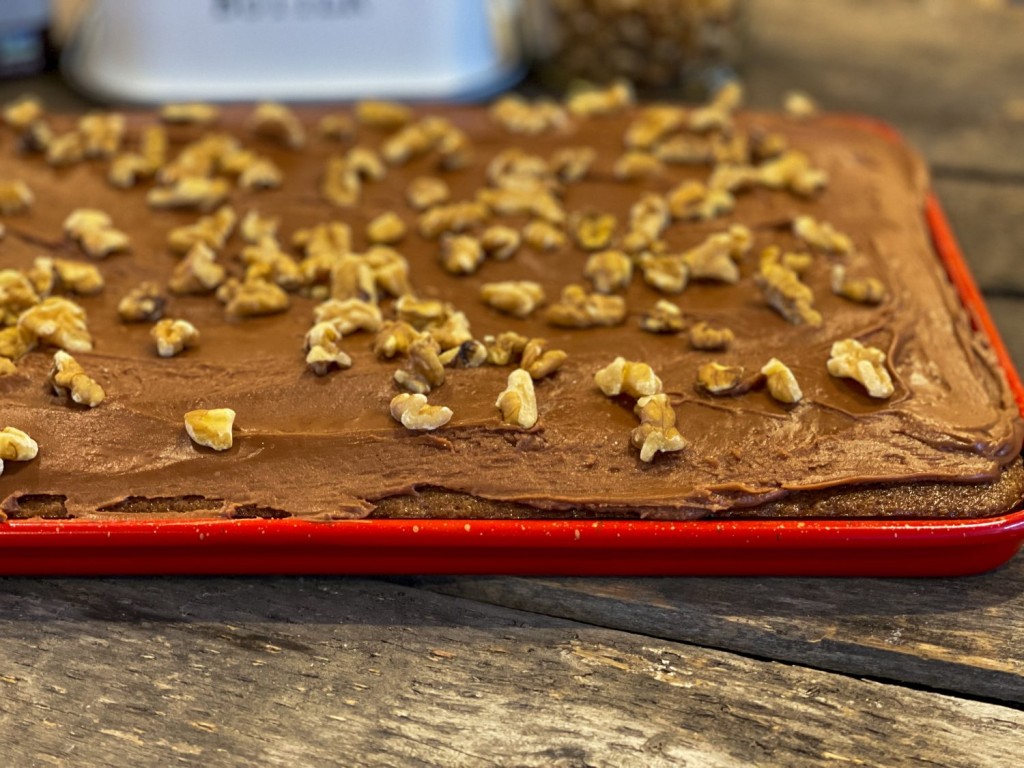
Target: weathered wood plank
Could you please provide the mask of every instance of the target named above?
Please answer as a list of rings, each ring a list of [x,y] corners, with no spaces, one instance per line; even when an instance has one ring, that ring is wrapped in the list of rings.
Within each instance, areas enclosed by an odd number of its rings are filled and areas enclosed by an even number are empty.
[[[828,759],[886,766],[910,756],[945,765],[1011,764],[1018,754],[1024,713],[1008,708],[787,666],[470,602],[376,581],[335,579],[7,580],[0,581],[0,631],[5,639],[0,665],[0,732],[6,733],[5,760],[12,765],[149,764],[539,765],[817,765]]]
[[[1024,557],[1017,557],[1001,571],[972,578],[923,580],[865,579],[834,581],[818,579],[726,579],[722,578],[608,579],[436,578],[416,580],[417,586],[444,593],[636,633],[846,673],[893,680],[1009,702],[1024,703],[1024,654],[1019,639],[1024,636]]]

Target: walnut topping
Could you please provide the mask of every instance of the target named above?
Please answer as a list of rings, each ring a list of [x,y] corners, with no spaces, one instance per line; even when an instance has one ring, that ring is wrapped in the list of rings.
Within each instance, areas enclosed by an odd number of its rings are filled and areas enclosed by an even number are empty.
[[[711,235],[701,244],[681,256],[689,269],[690,276],[696,279],[713,280],[735,284],[739,279],[739,270],[734,260],[740,258],[748,252],[752,246],[752,234],[749,229],[742,225],[733,225],[727,232]]]
[[[10,359],[0,355],[0,378],[12,375],[17,372],[17,368],[14,362]],[[0,467],[0,471],[2,471],[2,467]]]
[[[409,347],[414,341],[428,335],[417,330],[407,322],[401,321],[384,321],[377,332],[373,345],[374,354],[380,359],[388,359],[408,352]]]
[[[848,277],[845,267],[837,264],[832,267],[831,274],[831,287],[834,293],[856,302],[867,304],[879,304],[884,300],[886,293],[884,285],[879,279],[871,277],[859,278]]]
[[[344,300],[332,299],[323,302],[313,309],[316,323],[328,321],[335,323],[341,333],[346,335],[359,331],[375,332],[380,328],[383,321],[381,312],[377,304],[353,298]]]
[[[194,177],[211,177],[225,157],[237,152],[242,148],[236,138],[224,133],[210,133],[184,146],[175,158],[161,167],[157,175],[159,182],[163,184],[173,184],[184,179]]]
[[[623,239],[622,244],[623,249],[631,253],[637,253],[652,246],[661,235],[668,225],[670,218],[670,210],[668,204],[664,198],[654,193],[646,193],[631,207],[629,218],[629,230]]]
[[[488,361],[488,349],[482,342],[472,339],[447,350],[439,355],[439,359],[445,367],[468,368],[478,368]]]
[[[632,86],[626,80],[618,80],[603,89],[596,88],[581,90],[573,94],[567,99],[566,106],[569,112],[576,117],[589,117],[612,114],[623,110],[634,103],[634,94]]]
[[[514,332],[508,331],[500,334],[496,337],[492,336],[484,336],[484,344],[487,350],[487,364],[502,366],[510,364],[514,360],[519,359],[526,345],[529,341],[526,337]]]
[[[365,100],[357,103],[355,107],[355,116],[360,124],[372,128],[384,130],[392,130],[403,127],[413,119],[413,111],[407,106],[393,101],[375,100]]]
[[[70,397],[74,402],[92,408],[100,404],[105,398],[105,392],[97,382],[87,375],[83,368],[73,357],[62,350],[58,350],[54,355],[52,367],[49,376],[49,380],[56,394]]]
[[[76,241],[87,254],[95,258],[104,258],[114,253],[129,249],[129,240],[126,234],[114,228],[110,216],[102,211],[91,209],[75,209],[65,220],[63,224],[64,231],[72,240]]]
[[[328,158],[321,183],[321,193],[328,202],[340,207],[348,207],[356,205],[360,201],[362,183],[358,172],[350,166],[345,158],[336,156]]]
[[[534,135],[563,127],[567,122],[567,116],[563,108],[551,100],[541,99],[531,103],[517,95],[507,95],[497,100],[490,108],[490,115],[496,122],[510,132],[530,135]]]
[[[390,403],[391,416],[409,430],[432,430],[442,427],[451,420],[453,413],[447,406],[429,406],[426,395],[419,393],[411,394],[403,393],[394,397]]]
[[[447,313],[442,322],[429,325],[426,329],[434,340],[439,344],[442,350],[447,350],[460,345],[472,339],[472,335],[468,319],[464,312],[454,310],[450,305],[446,305]]]
[[[42,103],[36,96],[23,96],[3,106],[2,119],[9,126],[19,131],[23,131],[33,123],[43,118],[45,111]]]
[[[305,257],[300,264],[300,269],[306,283],[316,283],[328,280],[331,276],[332,270],[341,257],[351,252],[351,232],[348,225],[340,222],[321,223],[314,227],[297,231],[292,238],[293,245],[304,252]]]
[[[530,215],[546,220],[554,224],[562,224],[565,219],[565,213],[559,201],[549,192],[541,188],[526,188],[522,189],[510,188],[485,188],[478,191],[476,197],[479,202],[487,206],[494,214],[503,216]]]
[[[173,357],[188,348],[192,348],[198,344],[200,336],[199,331],[188,321],[181,319],[164,318],[158,321],[151,330],[151,336],[156,343],[157,351],[160,357]]]
[[[210,178],[195,176],[186,176],[165,187],[154,187],[147,192],[146,200],[150,207],[158,209],[196,209],[202,211],[212,210],[221,204],[227,197],[230,191],[229,181],[222,178]]]
[[[764,266],[768,264],[779,264],[801,276],[809,270],[813,263],[814,258],[810,253],[788,252],[782,252],[778,246],[770,246],[762,251],[760,258],[760,265]]]
[[[837,231],[829,222],[820,222],[809,216],[798,216],[793,221],[793,234],[812,247],[830,253],[847,255],[853,251],[853,244],[850,237]]]
[[[290,303],[287,293],[279,285],[261,278],[248,279],[242,282],[232,279],[221,285],[217,292],[217,298],[226,304],[225,310],[228,317],[241,318],[260,316],[286,311]]]
[[[367,147],[357,146],[350,149],[346,155],[345,160],[348,167],[356,172],[361,179],[377,181],[384,179],[387,174],[387,167],[375,151]]]
[[[682,256],[671,254],[657,255],[650,253],[643,253],[640,257],[638,262],[643,274],[644,281],[661,292],[672,294],[680,293],[686,288],[689,278],[689,268]]]
[[[604,395],[612,397],[623,393],[632,397],[639,397],[653,395],[662,392],[662,382],[647,363],[628,361],[621,356],[615,358],[613,362],[596,373],[594,377],[595,382]]]
[[[539,380],[553,374],[559,369],[568,357],[565,351],[557,349],[548,349],[548,340],[541,338],[532,338],[523,346],[520,363],[521,367],[526,370],[534,380]]]
[[[31,279],[19,270],[9,269],[2,269],[0,273],[0,327],[16,322],[22,312],[36,305],[41,300]]]
[[[355,121],[351,115],[344,113],[332,113],[321,118],[318,124],[318,130],[322,138],[334,141],[347,141],[353,139],[357,131]]]
[[[241,261],[247,266],[246,280],[263,279],[274,283],[287,290],[295,290],[302,286],[304,281],[299,265],[291,255],[283,251],[277,241],[271,237],[266,237],[258,243],[244,247],[240,254]]]
[[[118,303],[118,313],[124,322],[155,322],[161,318],[167,300],[157,284],[152,282],[144,282],[129,291]]]
[[[612,326],[620,324],[626,319],[626,301],[620,296],[608,296],[595,293],[588,293],[581,285],[571,284],[563,289],[559,303],[548,308],[546,317],[549,323],[556,326],[583,328],[603,326]]]
[[[192,441],[199,445],[221,451],[229,449],[233,446],[233,426],[236,415],[235,411],[229,408],[220,408],[216,409],[200,409],[187,412],[184,417],[185,428]]]
[[[23,180],[0,181],[0,214],[6,215],[27,212],[34,202],[34,196],[31,190]]]
[[[396,371],[394,378],[398,386],[410,392],[425,394],[444,383],[445,379],[444,365],[439,356],[438,344],[430,337],[420,337],[411,342],[408,349],[408,369]]]
[[[557,227],[546,221],[538,219],[529,222],[523,229],[522,235],[525,242],[533,249],[539,251],[550,251],[564,248],[567,243],[566,235]]]
[[[692,326],[689,332],[689,341],[692,348],[699,350],[708,351],[726,350],[734,340],[734,334],[731,329],[723,327],[719,328],[711,325],[705,321],[699,321]]]
[[[362,257],[370,267],[377,287],[385,294],[395,297],[400,297],[411,292],[409,281],[409,265],[405,257],[390,247],[384,246],[373,246]]]
[[[425,210],[434,206],[446,203],[450,198],[450,191],[448,185],[442,180],[435,177],[417,177],[412,180],[406,189],[406,199],[410,206],[419,211]]]
[[[615,235],[615,230],[617,225],[615,217],[611,214],[597,211],[575,212],[570,218],[569,226],[575,241],[583,250],[594,251],[607,247]]]
[[[393,244],[398,242],[405,236],[407,228],[403,220],[395,212],[389,211],[377,216],[368,223],[366,232],[368,240],[372,243],[383,244]]]
[[[36,336],[28,330],[17,326],[0,328],[0,359],[18,360],[30,351],[36,346]]]
[[[643,330],[653,333],[678,333],[684,328],[684,320],[680,308],[675,304],[667,300],[661,299],[641,318],[640,326]]]
[[[484,284],[481,288],[481,299],[490,306],[502,312],[521,318],[527,317],[543,302],[545,297],[543,289],[538,283],[530,281],[503,281]]]
[[[473,153],[471,142],[465,133],[452,127],[442,135],[437,145],[438,156],[438,169],[445,171],[455,171],[466,167],[472,159]]]
[[[58,286],[77,295],[91,295],[101,292],[104,286],[104,281],[101,273],[95,265],[60,259],[50,259],[46,257],[38,257],[34,263],[34,271],[43,272],[52,269],[54,273],[51,284],[54,288]]]
[[[790,91],[785,95],[783,108],[787,115],[793,118],[802,120],[816,116],[818,112],[818,107],[814,100],[807,94],[799,91]]]
[[[508,375],[506,389],[499,394],[495,404],[501,412],[503,421],[530,430],[538,421],[538,411],[535,391],[532,378],[526,370],[520,368],[513,371]]]
[[[208,125],[218,121],[220,117],[220,111],[218,107],[207,103],[197,102],[166,104],[160,109],[160,118],[165,122],[175,124],[185,124]]]
[[[92,338],[87,327],[85,310],[70,300],[60,297],[49,297],[40,303],[24,311],[18,318],[18,328],[43,342],[71,352],[87,352],[92,350]]]
[[[338,258],[331,269],[330,276],[330,298],[338,300],[357,299],[372,303],[377,302],[377,288],[373,269],[365,258],[354,254],[346,254]]]
[[[254,210],[249,210],[243,218],[239,226],[239,233],[244,241],[251,244],[257,243],[268,237],[276,238],[280,222],[279,217],[264,217]]]
[[[615,179],[623,181],[633,181],[645,179],[661,174],[664,170],[664,166],[661,160],[654,154],[634,150],[627,152],[618,158],[614,164],[612,172]]]
[[[686,111],[679,107],[667,105],[655,105],[643,109],[639,114],[628,126],[624,134],[623,139],[626,146],[635,149],[650,150],[663,138],[669,134],[683,127],[686,119]]]
[[[82,139],[84,156],[88,158],[108,158],[114,156],[119,149],[124,136],[126,124],[124,115],[111,112],[92,112],[81,117],[78,122],[78,131]]]
[[[877,348],[863,345],[855,339],[849,338],[833,343],[827,365],[828,371],[832,376],[852,378],[862,384],[871,397],[882,399],[892,396],[895,390],[888,370],[885,365],[886,355],[883,351]]]
[[[698,368],[697,379],[697,386],[713,395],[728,395],[737,394],[748,389],[743,384],[744,369],[739,366],[726,366],[713,361],[703,364]]]
[[[610,293],[617,289],[628,287],[632,277],[633,263],[629,256],[622,251],[614,250],[608,250],[593,254],[588,258],[584,268],[584,274],[591,282],[598,293]]]
[[[485,254],[479,240],[475,237],[468,235],[445,235],[441,243],[440,258],[443,267],[450,273],[456,275],[462,275],[475,273],[483,262]]]
[[[26,433],[14,427],[7,426],[0,430],[0,461],[31,461],[38,455],[38,444]],[[2,470],[2,464],[0,464],[0,470]]]
[[[805,323],[812,326],[820,326],[823,322],[821,314],[813,307],[814,296],[812,289],[801,281],[798,273],[778,262],[763,259],[758,273],[755,277],[755,281],[762,290],[769,305],[773,308],[789,322],[795,324]]]
[[[245,165],[238,177],[237,183],[240,188],[250,191],[272,189],[280,187],[283,181],[283,172],[273,162],[266,158],[255,158]]]
[[[596,151],[590,147],[565,147],[554,152],[551,157],[549,165],[551,172],[561,181],[567,183],[573,183],[581,181],[588,173],[596,158]]]
[[[700,182],[691,180],[682,183],[669,193],[667,200],[672,215],[675,219],[708,221],[719,217],[733,210],[735,206],[735,199],[730,192],[724,189],[709,188]]]
[[[487,257],[501,261],[511,258],[519,248],[522,238],[518,231],[510,227],[502,225],[492,225],[483,230],[480,236],[480,243]]]
[[[166,159],[168,139],[165,130],[160,126],[148,126],[142,133],[138,152],[126,152],[118,155],[112,160],[108,173],[108,180],[113,186],[126,189],[135,186],[139,181],[154,177]]]
[[[713,143],[706,137],[684,133],[669,137],[662,141],[652,148],[653,153],[665,163],[680,165],[702,165],[712,163],[716,160]]]
[[[436,148],[444,136],[450,133],[452,126],[444,118],[428,117],[404,127],[386,139],[381,148],[382,157],[391,165],[402,165],[417,157],[421,156]]]
[[[707,180],[707,187],[712,190],[722,190],[733,193],[749,190],[761,182],[761,174],[758,168],[746,164],[718,163]]]
[[[53,167],[65,167],[82,161],[85,155],[82,137],[77,131],[71,131],[62,135],[51,135],[39,136],[33,133],[33,142],[45,147],[46,162]]]
[[[487,165],[486,176],[489,183],[496,188],[524,192],[552,192],[557,185],[547,162],[541,156],[531,154],[518,147],[511,147],[498,152]]]
[[[236,214],[230,206],[223,206],[214,213],[210,215],[202,217],[193,224],[177,227],[171,230],[168,236],[168,244],[173,253],[185,254],[199,242],[215,251],[222,248],[233,231],[236,221]]]
[[[694,111],[690,114],[688,122],[690,129],[697,132],[721,131],[731,127],[733,113],[741,104],[743,97],[743,88],[737,81],[731,81],[722,87],[715,95],[709,104]]]
[[[638,398],[634,411],[640,419],[640,425],[631,431],[631,444],[640,450],[640,459],[644,462],[651,462],[657,453],[679,451],[686,447],[686,443],[676,426],[676,415],[667,396],[663,392]]]
[[[249,119],[249,125],[256,135],[279,142],[292,149],[300,149],[306,144],[306,134],[305,129],[298,117],[287,107],[281,104],[269,102],[258,104]]]
[[[788,148],[788,140],[783,134],[761,130],[753,130],[750,136],[750,147],[751,159],[759,162],[777,157],[785,152]]]
[[[226,269],[217,262],[215,254],[208,246],[201,242],[197,242],[189,251],[185,258],[176,265],[168,284],[170,291],[177,294],[199,294],[213,291],[223,283],[226,277]]]
[[[326,321],[315,324],[307,333],[305,339],[305,346],[307,354],[305,359],[308,367],[318,376],[324,376],[333,368],[348,369],[352,364],[352,360],[345,352],[341,350],[339,344],[343,336],[337,321]]]
[[[812,167],[810,160],[805,154],[794,150],[789,150],[780,156],[765,163],[758,169],[761,183],[773,189],[786,189],[800,196],[809,197],[820,191],[827,185],[828,177],[826,172]]]
[[[450,305],[438,300],[417,298],[411,295],[403,295],[395,304],[395,309],[399,320],[406,322],[420,330],[431,324],[443,322],[452,309]]]
[[[446,232],[458,233],[482,224],[488,216],[488,207],[482,203],[475,201],[465,201],[435,206],[421,213],[418,219],[418,228],[421,235],[429,239],[435,239]]]
[[[770,393],[775,399],[785,403],[797,403],[802,399],[803,394],[793,373],[784,363],[773,357],[761,368],[761,372],[766,378],[767,387]]]

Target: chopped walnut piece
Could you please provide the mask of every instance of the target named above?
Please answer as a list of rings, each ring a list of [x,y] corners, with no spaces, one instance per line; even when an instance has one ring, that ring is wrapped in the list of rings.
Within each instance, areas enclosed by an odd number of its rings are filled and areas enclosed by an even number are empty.
[[[294,112],[284,105],[270,102],[265,102],[257,105],[249,119],[249,126],[256,135],[279,142],[292,149],[300,149],[306,144],[306,134],[304,126]]]
[[[488,361],[488,349],[482,342],[472,339],[457,346],[446,350],[439,355],[439,359],[445,367],[468,368],[478,368]]]
[[[445,235],[441,243],[440,258],[443,267],[450,273],[456,275],[474,274],[483,262],[485,256],[482,246],[477,238],[469,235]]]
[[[438,158],[438,168],[443,171],[455,171],[465,168],[470,162],[473,156],[473,148],[468,136],[460,130],[453,128],[442,134],[437,146]]]
[[[112,112],[92,112],[81,117],[78,121],[78,131],[82,139],[84,156],[88,158],[109,158],[115,155],[119,149],[125,133],[126,122],[123,114]]]
[[[567,122],[567,116],[562,107],[550,100],[540,99],[531,103],[517,95],[508,95],[500,98],[490,107],[490,115],[497,123],[510,132],[528,135],[534,135],[563,127]]]
[[[712,326],[705,321],[699,321],[692,326],[689,332],[689,341],[692,348],[704,351],[715,351],[728,349],[735,337],[733,332],[730,328]]]
[[[348,141],[355,137],[357,130],[355,121],[352,116],[346,113],[332,113],[322,117],[318,124],[318,130],[321,137],[333,141]]]
[[[169,291],[176,294],[198,294],[212,292],[223,283],[226,277],[226,269],[216,261],[216,255],[208,246],[198,241],[189,251],[183,260],[176,265],[168,282]]]
[[[584,274],[591,282],[595,290],[599,293],[608,294],[618,289],[628,287],[632,277],[633,262],[628,255],[621,251],[615,250],[605,250],[589,256],[584,268]]]
[[[631,444],[640,450],[640,459],[644,462],[651,462],[657,453],[678,451],[686,448],[686,443],[676,426],[676,415],[666,394],[659,393],[638,398],[634,411],[640,419],[640,425],[631,431]]]
[[[454,413],[447,406],[437,406],[429,405],[426,396],[420,393],[411,394],[403,393],[394,397],[390,403],[391,416],[409,430],[433,430],[448,424]]]
[[[0,377],[10,376],[17,372],[17,368],[14,362],[10,359],[0,355]],[[0,471],[2,471],[2,467],[0,467]]]
[[[830,278],[833,292],[843,297],[859,303],[870,304],[879,304],[885,299],[886,291],[884,285],[879,279],[871,277],[859,278],[849,277],[844,266],[836,264],[832,268]]]
[[[368,240],[372,243],[381,244],[393,244],[398,242],[406,235],[407,227],[403,220],[395,212],[387,211],[377,216],[368,223],[366,231]]]
[[[772,189],[785,189],[801,196],[809,197],[819,192],[827,185],[828,177],[826,172],[812,167],[809,157],[799,151],[789,150],[778,157],[768,161],[759,167],[760,182]]]
[[[386,246],[373,246],[363,254],[363,258],[370,267],[377,287],[385,294],[395,297],[400,297],[411,292],[409,281],[409,263],[398,251]]]
[[[596,251],[608,246],[615,234],[617,223],[614,215],[597,211],[581,211],[573,213],[569,220],[569,227],[575,241],[583,249],[589,251]]]
[[[503,281],[484,284],[481,288],[481,299],[488,305],[502,312],[521,318],[527,317],[544,301],[545,295],[543,289],[538,283],[530,281]]]
[[[125,322],[155,322],[162,317],[166,299],[157,284],[152,282],[144,282],[130,290],[119,302],[117,308],[121,319]]]
[[[199,102],[167,104],[160,109],[160,118],[165,122],[175,124],[209,125],[219,120],[220,116],[219,108],[211,104]]]
[[[409,346],[415,341],[426,335],[405,321],[383,321],[376,334],[373,345],[374,354],[380,359],[388,359],[408,352]]]
[[[484,223],[489,214],[487,206],[477,201],[465,201],[435,206],[421,213],[418,219],[418,228],[421,235],[429,239],[436,239],[446,232],[459,233]]]
[[[224,158],[240,151],[241,145],[237,139],[225,133],[210,133],[184,146],[172,160],[164,164],[157,173],[158,181],[162,184],[171,185],[188,178],[207,178],[213,175]]]
[[[428,326],[427,331],[430,335],[440,346],[442,350],[447,350],[460,345],[472,339],[469,321],[465,313],[450,308],[442,322]]]
[[[781,402],[793,404],[798,402],[803,398],[803,394],[793,373],[784,363],[773,357],[761,368],[761,372],[766,378],[767,388],[773,397]]]
[[[279,167],[270,160],[265,158],[256,158],[244,168],[238,177],[237,183],[240,188],[251,191],[273,189],[280,187],[283,182],[283,173]]]
[[[268,237],[276,238],[280,222],[280,217],[264,217],[254,210],[249,210],[243,218],[238,228],[239,233],[244,241],[250,244],[255,244]]]
[[[538,411],[535,391],[532,376],[525,370],[521,368],[509,372],[506,389],[501,392],[494,405],[501,411],[503,421],[530,430],[538,421]]]
[[[744,225],[733,225],[728,231],[712,235],[700,244],[682,255],[692,278],[734,283],[738,282],[740,275],[735,259],[739,258],[748,253],[752,245],[752,234]]]
[[[711,136],[710,142],[716,165],[739,166],[749,166],[752,158],[751,153],[751,145],[747,134],[742,131],[737,131],[731,134],[715,134]]]
[[[557,187],[557,183],[547,162],[543,157],[529,153],[518,147],[510,147],[497,153],[486,166],[486,178],[493,188],[524,192],[553,192]]]
[[[345,158],[335,156],[328,159],[321,182],[320,190],[323,197],[332,204],[341,207],[350,207],[355,205],[360,201],[362,184],[361,179],[357,171],[349,165]]]
[[[394,379],[399,386],[408,391],[425,394],[444,383],[445,375],[444,365],[440,358],[438,344],[430,337],[420,337],[411,342],[408,349],[408,369],[396,372]]]
[[[330,320],[317,323],[308,331],[305,337],[306,361],[308,367],[318,376],[324,376],[333,368],[348,369],[352,364],[352,360],[345,352],[341,350],[339,344],[343,336],[337,321]]]
[[[1,269],[0,274],[0,327],[16,322],[21,313],[39,303],[40,299],[35,286],[28,276],[19,270],[11,269]]]
[[[635,98],[632,86],[629,82],[619,79],[604,88],[591,88],[579,91],[569,96],[566,102],[567,109],[574,117],[589,117],[613,114],[621,111],[633,104]]]
[[[654,306],[644,314],[640,321],[640,326],[643,330],[653,333],[677,333],[683,330],[684,324],[684,319],[680,308],[672,302],[663,299],[656,302]]]
[[[853,244],[850,237],[837,231],[830,222],[818,221],[810,216],[797,216],[793,221],[793,234],[814,248],[830,253],[846,255],[853,252]]]
[[[331,269],[330,286],[330,298],[338,300],[357,299],[372,303],[377,302],[377,288],[373,269],[364,257],[353,254],[345,254],[338,259]]]
[[[99,270],[95,265],[61,259],[50,259],[46,256],[35,259],[35,270],[47,270],[52,266],[55,276],[54,285],[78,295],[93,295],[103,290],[104,280]]]
[[[667,137],[652,148],[652,153],[665,163],[677,165],[703,165],[715,162],[714,146],[708,138],[687,133]]]
[[[622,241],[623,250],[632,253],[637,253],[650,247],[661,235],[669,224],[671,211],[665,199],[656,193],[646,193],[631,207],[629,229]]]
[[[750,135],[750,152],[752,161],[760,162],[777,157],[782,154],[789,148],[787,139],[783,134],[755,129]]]
[[[92,350],[92,338],[87,327],[85,310],[70,300],[60,297],[50,297],[22,312],[17,321],[18,328],[43,342],[71,352],[87,352]]]
[[[743,380],[744,369],[739,366],[726,366],[713,361],[699,366],[697,376],[697,387],[713,395],[727,395],[738,394],[742,391],[746,391]]]
[[[561,229],[544,220],[536,219],[531,221],[523,228],[522,235],[524,241],[533,249],[539,251],[550,251],[564,248],[567,243],[567,238]]]
[[[496,337],[492,336],[484,336],[484,342],[487,352],[487,363],[493,365],[504,366],[519,358],[529,341],[526,337],[514,332],[508,331],[500,334]]]
[[[25,182],[20,180],[0,181],[0,214],[8,215],[22,213],[28,211],[35,199],[31,190]]]
[[[37,97],[25,95],[18,98],[4,106],[2,114],[3,120],[7,125],[19,131],[25,130],[28,126],[44,117],[45,111],[42,103]]]
[[[682,256],[671,254],[657,255],[650,253],[643,253],[639,258],[638,263],[643,274],[644,281],[661,292],[675,294],[682,292],[687,286],[689,279],[689,268]]]
[[[340,222],[321,223],[314,227],[297,231],[292,238],[293,245],[303,251],[306,257],[299,264],[304,280],[307,284],[322,282],[330,279],[333,269],[342,256],[351,253],[351,231],[348,225]]]
[[[236,415],[235,411],[229,408],[220,408],[216,409],[200,409],[187,412],[184,417],[185,428],[191,440],[199,445],[220,451],[229,450],[233,444],[233,426]]]
[[[129,249],[129,240],[126,234],[114,228],[110,216],[102,211],[91,209],[75,209],[64,221],[63,230],[72,240],[76,241],[87,254],[95,258],[104,258],[114,253]]]
[[[226,304],[225,310],[228,317],[239,318],[262,316],[286,311],[290,303],[287,293],[278,285],[265,279],[247,279],[243,282],[228,280],[217,290],[217,298]]]
[[[526,343],[522,350],[520,364],[523,369],[527,370],[534,380],[540,380],[556,372],[569,356],[565,351],[557,349],[548,349],[548,340],[541,338],[533,338]]]
[[[887,355],[880,349],[864,345],[851,338],[832,343],[827,369],[832,376],[851,378],[861,383],[871,397],[882,399],[892,396],[895,390],[888,370],[885,364]]]
[[[154,177],[166,159],[168,141],[166,133],[162,126],[148,126],[142,131],[138,152],[125,152],[113,158],[108,171],[108,180],[113,186],[126,189],[135,186],[139,181]]]
[[[392,130],[400,128],[411,122],[414,113],[410,107],[393,101],[375,100],[364,100],[357,103],[355,107],[355,117],[360,124],[372,128],[384,130]]]
[[[754,280],[764,293],[767,303],[788,321],[794,324],[805,323],[812,326],[820,326],[823,321],[821,314],[813,306],[814,297],[812,289],[801,281],[798,273],[780,263],[768,260],[761,263],[758,273]]]
[[[75,403],[92,408],[100,404],[105,398],[105,393],[101,386],[85,372],[81,365],[70,355],[59,349],[54,355],[52,367],[49,376],[49,380],[56,394],[70,397]]]
[[[675,219],[688,220],[712,220],[732,211],[735,206],[735,199],[728,190],[709,188],[700,182],[691,180],[684,182],[668,193],[667,201],[672,215]]]
[[[662,382],[649,365],[645,363],[629,361],[620,356],[611,363],[597,372],[594,377],[595,382],[604,395],[612,397],[623,393],[632,397],[639,397],[653,395],[662,392]]]
[[[0,358],[14,361],[21,358],[36,346],[36,336],[28,330],[17,326],[0,328]]]
[[[486,256],[493,259],[501,261],[511,258],[519,248],[522,238],[518,231],[510,227],[502,225],[492,225],[483,230],[480,236],[480,242]]]
[[[300,267],[291,255],[283,251],[274,237],[266,237],[258,243],[245,246],[240,253],[240,259],[246,266],[246,280],[264,279],[274,283],[286,290],[293,291],[302,286],[304,281]]]
[[[762,251],[760,258],[760,265],[778,264],[792,271],[801,276],[808,271],[813,264],[814,258],[811,254],[799,252],[782,252],[778,246],[770,246]]]
[[[200,243],[215,251],[222,248],[234,229],[236,221],[236,214],[230,206],[223,206],[212,214],[202,217],[193,224],[177,227],[171,230],[168,236],[168,244],[172,252],[179,254],[187,253],[195,244]]]
[[[160,357],[172,357],[187,349],[195,346],[199,343],[200,334],[193,324],[183,319],[164,318],[158,321],[152,328],[150,334],[156,344],[157,350]]]
[[[444,136],[450,129],[450,125],[445,120],[438,118],[424,118],[424,119],[408,125],[394,133],[384,141],[381,147],[381,153],[384,159],[391,165],[403,165],[413,159],[426,154],[436,147]]]
[[[783,109],[788,116],[797,119],[804,120],[818,115],[818,107],[814,100],[807,94],[799,91],[790,91],[785,96]]]
[[[709,190],[723,190],[730,193],[742,192],[750,189],[761,183],[761,174],[758,168],[744,164],[718,163],[708,178],[706,184]]]
[[[443,322],[451,310],[451,306],[435,299],[422,299],[409,295],[404,295],[394,304],[398,319],[411,325],[420,330],[431,324]]]
[[[20,150],[26,153],[44,154],[49,162],[50,158],[50,147],[55,137],[53,130],[45,120],[41,119],[32,122],[23,131],[18,144]],[[81,160],[81,144],[78,140],[76,146],[79,155],[73,161]],[[70,137],[77,140],[77,133],[70,133]],[[61,163],[52,163],[58,165]]]
[[[687,115],[684,109],[676,106],[666,105],[652,105],[641,110],[628,126],[623,136],[624,143],[627,147],[635,149],[648,150],[652,149],[662,138],[684,126]]]
[[[635,150],[626,152],[615,161],[612,172],[614,178],[621,181],[633,181],[646,179],[661,174],[664,170],[664,166],[661,160],[655,155]]]
[[[54,167],[64,167],[78,163],[84,159],[85,153],[82,137],[76,130],[60,135],[55,135],[46,139],[45,148],[46,163]]]
[[[733,112],[741,105],[743,97],[743,90],[738,81],[730,81],[717,92],[710,103],[691,112],[688,121],[688,125],[691,130],[702,133],[725,130],[731,128]]]
[[[377,181],[384,179],[387,174],[387,167],[376,152],[368,147],[357,146],[350,149],[345,157],[346,166],[356,172],[361,179]]]
[[[571,284],[563,289],[559,303],[548,308],[546,316],[548,322],[554,326],[582,328],[619,325],[626,319],[626,301],[620,296],[608,296],[595,293],[588,293],[581,285]]]
[[[446,203],[450,198],[450,191],[448,185],[442,180],[435,177],[417,177],[410,182],[405,193],[406,199],[410,206],[419,211],[425,210],[434,206]]]
[[[169,186],[151,188],[146,195],[146,201],[150,207],[158,209],[194,209],[202,211],[212,210],[221,204],[228,197],[230,190],[229,182],[222,178],[210,178],[194,176],[187,176],[179,179]]]
[[[38,455],[38,444],[26,433],[14,427],[7,426],[0,430],[0,461],[31,461]]]
[[[373,303],[354,298],[345,300],[331,299],[323,302],[314,308],[314,315],[316,323],[328,321],[335,323],[340,333],[346,335],[359,331],[377,332],[383,321],[380,309]]]
[[[567,147],[557,150],[552,154],[549,164],[550,170],[556,178],[565,183],[574,183],[583,180],[589,172],[596,158],[596,151],[592,147]]]

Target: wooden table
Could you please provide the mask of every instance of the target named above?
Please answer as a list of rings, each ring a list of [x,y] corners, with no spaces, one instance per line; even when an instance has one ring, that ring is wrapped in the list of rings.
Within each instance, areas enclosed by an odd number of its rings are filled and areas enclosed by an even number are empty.
[[[1,579],[0,584],[0,729],[5,765],[365,765],[690,766],[855,764],[1020,765],[1024,741],[1024,555],[997,572],[972,578],[929,580],[861,579],[275,578]],[[896,122],[927,155],[935,168],[935,183],[1016,360],[1024,369],[1024,116],[1014,119],[1014,99],[1024,99],[1024,8],[963,0],[901,2],[750,0],[747,79],[754,105],[775,106],[789,87],[800,86],[830,108],[870,112]],[[73,97],[51,78],[29,84],[74,105]],[[15,83],[0,86],[3,102],[25,87]]]

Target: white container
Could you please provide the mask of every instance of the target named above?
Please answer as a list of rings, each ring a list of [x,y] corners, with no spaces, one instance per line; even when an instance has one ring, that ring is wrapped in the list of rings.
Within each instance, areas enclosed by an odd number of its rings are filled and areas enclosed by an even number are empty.
[[[484,96],[508,86],[521,75],[522,67],[514,21],[519,3],[515,0],[95,0],[65,51],[62,66],[71,82],[106,100],[148,103],[179,100],[236,101],[266,99],[297,100],[342,100],[369,97],[416,99],[464,99]]]

